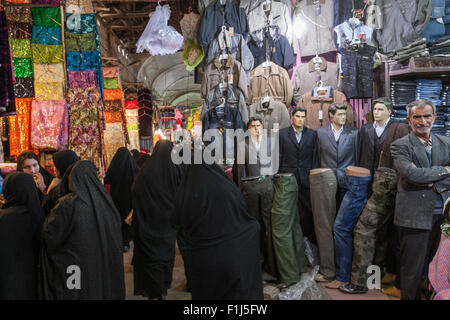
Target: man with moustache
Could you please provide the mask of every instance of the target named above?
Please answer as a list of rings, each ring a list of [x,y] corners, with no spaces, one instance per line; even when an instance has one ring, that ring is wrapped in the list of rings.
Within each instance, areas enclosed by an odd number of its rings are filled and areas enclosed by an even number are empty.
[[[417,100],[407,106],[407,119],[412,131],[409,135],[394,142],[391,146],[391,151],[394,161],[394,166],[398,173],[398,180],[394,223],[398,229],[400,245],[400,274],[401,296],[402,300],[412,300],[420,298],[419,288],[425,266],[427,266],[433,257],[439,243],[440,227],[443,217],[442,212],[443,205],[450,195],[450,138],[431,133],[431,129],[436,118],[436,106],[429,100]]]

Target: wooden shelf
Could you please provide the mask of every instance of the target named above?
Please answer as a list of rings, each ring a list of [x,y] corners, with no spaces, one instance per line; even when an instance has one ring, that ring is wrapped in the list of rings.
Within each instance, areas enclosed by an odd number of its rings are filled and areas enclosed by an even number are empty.
[[[389,77],[400,76],[419,76],[423,75],[425,76],[429,75],[436,76],[440,75],[444,77],[450,76],[450,57],[414,57],[409,60],[408,66],[403,66],[397,63],[393,63],[389,64]]]

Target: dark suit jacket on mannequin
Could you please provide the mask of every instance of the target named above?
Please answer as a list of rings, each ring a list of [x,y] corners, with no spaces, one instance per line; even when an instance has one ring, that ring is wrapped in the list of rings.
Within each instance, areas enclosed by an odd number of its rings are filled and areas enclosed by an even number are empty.
[[[318,163],[314,157],[317,145],[317,134],[314,130],[304,127],[300,143],[297,143],[296,135],[292,126],[281,130],[280,129],[279,138],[280,143],[279,146],[280,157],[279,166],[279,173],[293,173],[297,180],[299,188],[310,188],[309,179],[310,170],[318,167]]]
[[[373,121],[362,126],[359,132],[359,158],[357,162],[358,166],[370,170],[371,174],[374,174],[375,170],[378,166],[379,161],[381,152],[385,141],[388,134],[389,128],[393,122],[390,120],[387,124],[385,129],[380,137],[377,136]]]
[[[300,143],[297,142],[296,136],[293,127],[291,126],[280,130],[279,137],[280,144],[279,147],[280,154],[279,169],[279,173],[293,173],[297,180],[299,188],[299,199],[301,207],[300,221],[304,236],[311,240],[312,242],[316,243],[314,228],[311,203],[310,194],[310,184],[309,177],[311,169],[319,168],[316,155],[317,139],[317,132],[304,126]]]
[[[319,159],[320,168],[328,168],[332,169],[336,176],[339,185],[342,189],[347,166],[356,166],[358,156],[358,130],[353,127],[345,125],[337,143],[336,141],[330,124],[317,130],[318,144],[317,155]]]

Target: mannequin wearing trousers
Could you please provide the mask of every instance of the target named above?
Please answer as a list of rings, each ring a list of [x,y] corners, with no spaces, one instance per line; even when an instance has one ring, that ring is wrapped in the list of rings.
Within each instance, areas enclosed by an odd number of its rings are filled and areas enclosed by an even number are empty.
[[[336,275],[333,230],[333,224],[343,196],[345,175],[347,167],[356,165],[357,156],[358,134],[357,128],[346,126],[347,106],[342,104],[334,103],[329,108],[328,115],[332,124],[317,129],[317,151],[316,156],[320,165],[323,170],[313,170],[310,177],[312,209],[314,220],[314,224],[321,261],[320,270],[316,277],[316,281],[323,282],[329,282],[334,280]],[[323,192],[324,189],[329,192]]]

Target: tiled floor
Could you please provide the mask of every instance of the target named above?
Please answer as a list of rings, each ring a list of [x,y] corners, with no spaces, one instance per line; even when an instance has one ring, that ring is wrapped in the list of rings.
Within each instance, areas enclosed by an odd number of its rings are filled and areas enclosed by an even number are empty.
[[[168,293],[167,300],[191,300],[191,294],[185,290],[186,280],[183,261],[180,253],[177,248],[173,273],[173,278],[172,287]],[[336,300],[398,300],[398,299],[385,295],[379,290],[371,290],[365,294],[358,294],[352,295],[343,293],[336,289],[330,289],[322,287],[328,296],[327,299]],[[134,291],[133,280],[133,268],[131,264],[133,253],[133,246],[130,251],[124,254],[124,255],[126,290],[126,300],[145,300],[146,298],[139,296],[135,296],[133,292]]]

